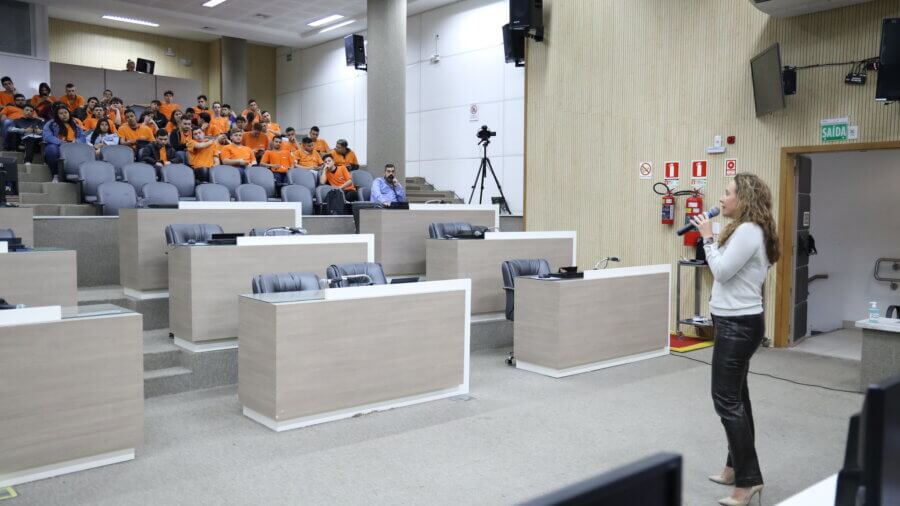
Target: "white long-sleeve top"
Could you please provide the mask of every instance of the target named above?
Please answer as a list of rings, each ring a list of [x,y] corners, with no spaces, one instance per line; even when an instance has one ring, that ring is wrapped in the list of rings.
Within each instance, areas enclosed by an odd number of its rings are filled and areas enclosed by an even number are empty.
[[[714,282],[709,303],[711,314],[718,316],[735,316],[759,314],[763,312],[762,289],[770,265],[766,253],[763,230],[756,223],[743,223],[737,227],[725,245],[721,246],[717,243],[705,245],[706,260],[714,276]]]

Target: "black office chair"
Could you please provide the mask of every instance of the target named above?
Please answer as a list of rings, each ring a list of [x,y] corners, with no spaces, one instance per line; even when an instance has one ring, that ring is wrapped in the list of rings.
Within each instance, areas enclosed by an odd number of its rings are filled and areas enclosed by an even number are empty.
[[[257,275],[252,281],[252,290],[254,294],[315,290],[320,290],[320,279],[317,274],[308,272],[284,272],[282,273],[269,273]]]
[[[550,274],[550,267],[549,262],[545,259],[515,259],[502,262],[501,267],[503,286],[506,296],[506,304],[505,315],[507,320],[514,321],[515,283],[515,278],[523,276],[541,276]],[[511,351],[506,361],[508,365],[513,365],[514,361],[514,353]]]
[[[332,288],[337,288],[359,286],[380,285],[387,284],[387,280],[382,265],[375,262],[367,262],[365,263],[335,264],[328,267],[326,271],[326,275]]]
[[[429,238],[434,239],[451,239],[457,234],[469,232],[481,232],[482,235],[489,228],[462,222],[448,222],[446,223],[433,223],[429,225]]]
[[[180,244],[187,244],[207,242],[211,239],[213,234],[220,234],[224,232],[219,225],[211,224],[173,224],[167,226],[165,230],[166,241],[168,246],[172,246]]]
[[[5,229],[0,229],[0,239],[11,239],[16,237],[13,229],[7,229],[9,228]]]

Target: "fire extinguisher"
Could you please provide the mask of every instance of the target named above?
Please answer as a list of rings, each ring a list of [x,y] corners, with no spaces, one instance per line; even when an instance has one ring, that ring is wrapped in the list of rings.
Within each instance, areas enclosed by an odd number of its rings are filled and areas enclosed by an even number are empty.
[[[674,224],[675,214],[675,196],[670,192],[662,197],[661,224],[668,225]]]
[[[691,218],[702,213],[703,211],[703,196],[701,191],[697,188],[693,193],[686,201],[685,224],[688,224]],[[683,245],[694,247],[700,237],[699,231],[693,230],[684,234],[684,240]]]

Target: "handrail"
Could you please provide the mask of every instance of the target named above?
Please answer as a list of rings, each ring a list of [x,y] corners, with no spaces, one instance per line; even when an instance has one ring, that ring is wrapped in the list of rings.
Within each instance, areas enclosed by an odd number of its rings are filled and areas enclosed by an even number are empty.
[[[893,278],[887,277],[880,277],[879,274],[882,262],[888,262],[892,263],[892,271],[900,271],[900,258],[880,258],[876,260],[874,270],[874,278],[879,281],[889,282],[892,290],[898,290],[898,282],[900,282],[900,277]]]
[[[827,274],[817,274],[808,278],[808,284],[820,279],[829,279],[829,275]]]

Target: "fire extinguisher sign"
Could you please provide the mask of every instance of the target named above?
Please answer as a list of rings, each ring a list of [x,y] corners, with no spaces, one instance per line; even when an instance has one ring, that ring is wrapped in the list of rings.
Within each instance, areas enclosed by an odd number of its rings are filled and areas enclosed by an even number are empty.
[[[666,161],[665,164],[665,176],[664,180],[666,185],[671,189],[673,189],[677,187],[679,183],[679,174],[680,162],[676,161]]]
[[[737,159],[725,159],[725,166],[724,173],[725,177],[732,177],[736,176],[737,172]]]
[[[695,189],[702,189],[706,186],[708,171],[708,160],[693,160],[691,163],[691,187]]]

